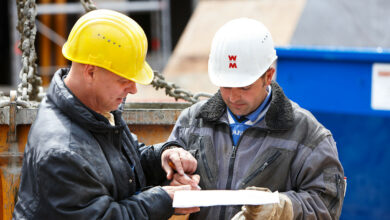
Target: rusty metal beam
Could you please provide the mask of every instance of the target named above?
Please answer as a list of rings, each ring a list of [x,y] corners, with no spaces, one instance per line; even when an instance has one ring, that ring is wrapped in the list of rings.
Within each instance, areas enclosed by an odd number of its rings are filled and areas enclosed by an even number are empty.
[[[128,125],[174,125],[178,117],[183,109],[191,105],[188,103],[127,103],[124,108],[123,113],[123,117]],[[29,103],[31,107],[25,108],[21,108],[16,111],[15,124],[18,125],[24,124],[24,125],[33,123],[35,119],[38,109],[38,103],[30,102]],[[10,125],[10,111],[8,106],[0,108],[0,124]]]

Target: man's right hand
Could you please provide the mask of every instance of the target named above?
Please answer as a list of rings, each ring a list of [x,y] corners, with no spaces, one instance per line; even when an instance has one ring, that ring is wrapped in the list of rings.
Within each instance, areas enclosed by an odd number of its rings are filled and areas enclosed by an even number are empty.
[[[173,201],[174,197],[174,193],[177,191],[184,190],[191,190],[192,187],[189,185],[182,185],[180,186],[164,186],[162,187],[168,194],[171,198]],[[176,208],[175,210],[175,214],[188,214],[200,211],[200,208],[198,207],[193,207],[189,208]]]
[[[195,158],[187,151],[181,148],[177,147],[178,148],[173,148],[164,150],[161,156],[162,167],[165,171],[167,174],[167,179],[170,180],[172,179],[174,173],[176,172],[182,175],[188,174],[192,174],[196,171],[197,167],[197,162]]]

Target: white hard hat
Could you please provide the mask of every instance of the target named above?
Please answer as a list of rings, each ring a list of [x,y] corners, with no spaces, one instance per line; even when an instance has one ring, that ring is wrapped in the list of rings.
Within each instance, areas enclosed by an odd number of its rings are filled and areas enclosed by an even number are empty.
[[[240,18],[229,21],[218,30],[213,39],[208,64],[208,71],[211,82],[218,87],[244,87],[253,83],[266,72],[266,71],[277,58],[276,53],[271,35],[268,29],[261,22],[247,18]]]

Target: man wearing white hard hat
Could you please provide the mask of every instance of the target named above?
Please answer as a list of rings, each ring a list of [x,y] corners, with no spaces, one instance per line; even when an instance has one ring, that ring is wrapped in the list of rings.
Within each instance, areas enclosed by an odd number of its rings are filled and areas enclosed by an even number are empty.
[[[221,88],[212,98],[196,104],[184,110],[180,116],[168,140],[180,142],[195,156],[198,162],[197,173],[201,176],[200,185],[203,189],[219,189],[236,190],[240,189],[274,191],[279,191],[279,203],[260,206],[215,206],[201,208],[200,212],[191,215],[190,219],[323,219],[339,219],[344,197],[344,175],[343,168],[339,160],[335,142],[330,131],[320,124],[311,113],[287,98],[282,89],[273,79],[277,57],[270,31],[261,23],[253,19],[241,18],[228,22],[218,30],[214,37],[209,58],[209,76],[212,83]]]

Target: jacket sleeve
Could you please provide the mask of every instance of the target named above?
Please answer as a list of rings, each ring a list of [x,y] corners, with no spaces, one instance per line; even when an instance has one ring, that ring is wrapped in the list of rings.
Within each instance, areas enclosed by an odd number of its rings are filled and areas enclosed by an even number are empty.
[[[191,108],[187,108],[183,110],[175,124],[175,125],[168,139],[168,141],[174,141],[185,148],[188,144],[188,140],[189,136],[186,129],[187,127],[189,130],[189,122],[191,118]]]
[[[173,145],[181,147],[181,145],[174,141],[167,141],[169,142],[156,144],[149,146],[142,144],[138,143],[140,154],[142,168],[146,176],[147,185],[160,185],[166,181],[167,181],[166,177],[166,173],[162,167],[161,155],[164,149],[168,147]]]
[[[339,219],[344,198],[345,185],[343,169],[338,158],[337,149],[333,139],[330,135],[325,138],[314,148],[304,147],[298,153],[295,160],[292,165],[291,169],[291,173],[293,181],[293,187],[297,190],[285,192],[287,196],[291,199],[293,205],[294,219]]]
[[[98,175],[87,161],[76,153],[67,151],[61,151],[57,150],[49,154],[41,160],[37,165],[37,174],[39,207],[34,219],[115,219],[119,220],[124,219],[167,219],[173,214],[172,201],[168,194],[160,187],[155,187],[124,199],[120,201],[115,201],[110,194],[106,186],[99,182]]]
[[[161,154],[164,149],[169,146],[175,145],[180,146],[177,142],[172,142],[174,141],[169,142],[152,145],[149,146],[139,142],[137,136],[133,133],[126,127],[125,132],[128,139],[131,143],[135,150],[134,154],[137,154],[141,164],[143,172],[144,172],[147,186],[153,186],[162,185],[162,183],[166,182],[166,174],[161,165]]]

